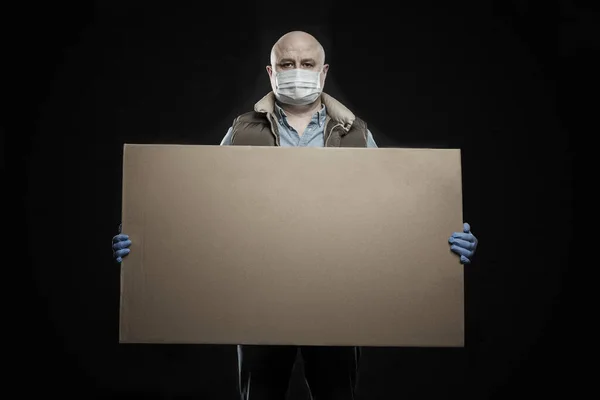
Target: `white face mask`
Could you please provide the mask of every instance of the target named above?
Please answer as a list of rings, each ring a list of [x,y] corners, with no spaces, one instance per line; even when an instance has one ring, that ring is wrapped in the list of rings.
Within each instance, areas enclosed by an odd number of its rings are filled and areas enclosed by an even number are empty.
[[[277,99],[283,103],[293,105],[306,105],[315,101],[320,95],[322,89],[320,79],[320,72],[298,69],[278,72],[275,77],[275,89],[274,93]]]

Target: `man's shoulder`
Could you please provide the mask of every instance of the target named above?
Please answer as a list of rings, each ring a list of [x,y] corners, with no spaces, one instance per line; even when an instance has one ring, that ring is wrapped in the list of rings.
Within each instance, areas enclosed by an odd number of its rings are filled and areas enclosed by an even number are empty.
[[[264,113],[260,113],[255,111],[251,111],[244,113],[235,118],[235,122],[239,123],[240,122],[252,122],[265,121],[266,117]]]
[[[367,129],[367,125],[368,125],[365,120],[362,119],[357,116],[355,116],[355,118],[352,124],[356,128],[363,129]]]

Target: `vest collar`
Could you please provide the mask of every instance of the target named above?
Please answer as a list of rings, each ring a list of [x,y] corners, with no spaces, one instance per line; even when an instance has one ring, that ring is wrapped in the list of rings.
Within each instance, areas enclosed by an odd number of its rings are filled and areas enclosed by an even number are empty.
[[[356,117],[351,111],[333,97],[325,93],[321,93],[321,100],[326,108],[327,115],[338,124],[342,124],[345,130],[349,130]],[[255,104],[254,111],[261,113],[265,113],[273,115],[275,111],[275,94],[271,91]]]

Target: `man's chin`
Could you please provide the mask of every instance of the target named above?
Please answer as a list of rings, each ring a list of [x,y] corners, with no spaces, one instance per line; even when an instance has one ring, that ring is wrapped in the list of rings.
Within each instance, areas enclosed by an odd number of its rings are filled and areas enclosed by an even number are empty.
[[[303,108],[309,108],[316,105],[321,99],[321,95],[317,96],[314,100],[307,102],[303,101],[299,101],[292,99],[287,98],[284,96],[280,96],[276,95],[275,98],[276,98],[276,102],[280,104],[281,105]]]

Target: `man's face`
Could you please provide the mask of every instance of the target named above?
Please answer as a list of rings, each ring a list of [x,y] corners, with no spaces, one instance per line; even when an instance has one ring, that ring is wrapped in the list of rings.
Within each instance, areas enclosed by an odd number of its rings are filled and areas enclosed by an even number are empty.
[[[324,54],[319,44],[303,40],[291,40],[275,46],[273,52],[271,59],[272,64],[266,67],[274,91],[276,87],[275,78],[277,72],[281,72],[294,69],[302,69],[317,72],[321,72],[320,77],[321,87],[324,87],[326,77],[329,65],[324,64]]]

